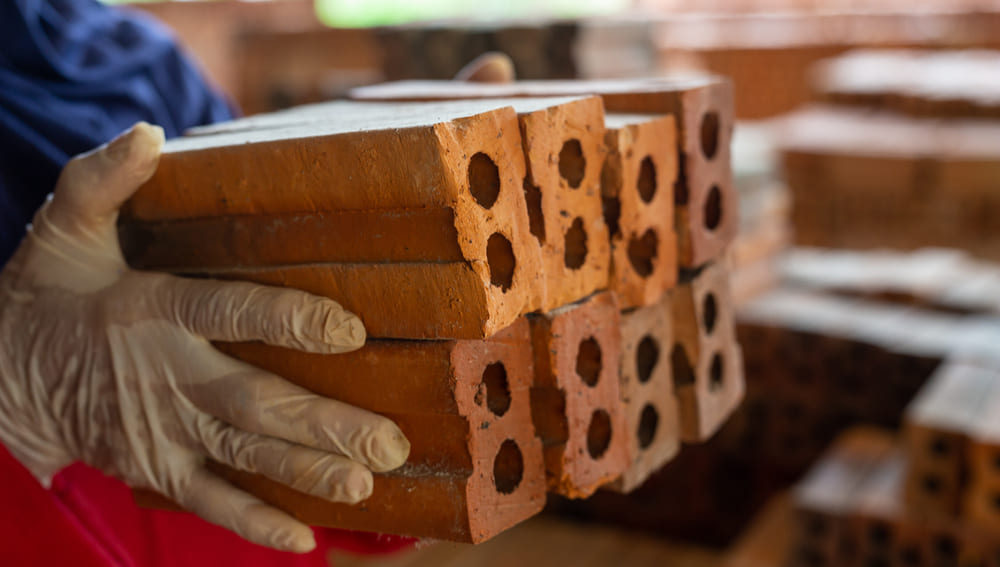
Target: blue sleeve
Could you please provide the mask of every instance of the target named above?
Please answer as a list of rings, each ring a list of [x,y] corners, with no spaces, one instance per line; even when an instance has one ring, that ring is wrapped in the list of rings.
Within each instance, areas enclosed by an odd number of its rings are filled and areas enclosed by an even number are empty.
[[[52,188],[63,165],[70,157],[103,144],[141,119],[163,127],[168,137],[176,136],[190,127],[225,120],[233,116],[228,101],[211,87],[183,53],[168,30],[141,14],[106,6],[94,0],[1,0],[0,5],[0,267],[7,261],[23,236],[26,225]]]

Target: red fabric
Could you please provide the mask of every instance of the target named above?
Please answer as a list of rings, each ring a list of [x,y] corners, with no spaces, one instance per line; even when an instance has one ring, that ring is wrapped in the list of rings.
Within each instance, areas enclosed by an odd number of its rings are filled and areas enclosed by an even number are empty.
[[[365,554],[391,552],[409,547],[413,541],[407,538],[336,530],[316,530],[318,550],[306,555],[277,552],[248,542],[229,532],[189,514],[138,508],[124,484],[82,464],[73,465],[56,475],[51,490],[47,490],[0,444],[0,566],[145,567],[217,567],[229,565],[251,565],[255,567],[326,567],[326,553],[331,546]]]

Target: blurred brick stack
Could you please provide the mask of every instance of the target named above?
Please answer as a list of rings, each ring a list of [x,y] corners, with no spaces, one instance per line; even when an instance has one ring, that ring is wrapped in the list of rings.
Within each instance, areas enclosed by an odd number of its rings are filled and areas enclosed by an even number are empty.
[[[423,82],[438,102],[397,103],[414,84],[389,84],[354,93],[368,101],[325,103],[201,128],[167,144],[156,174],[127,205],[120,232],[131,265],[186,274],[294,287],[333,298],[361,317],[371,338],[362,350],[342,355],[314,355],[258,344],[219,344],[222,351],[283,376],[311,390],[391,417],[412,442],[412,451],[404,468],[376,476],[374,495],[359,506],[327,503],[251,474],[215,467],[232,482],[312,524],[479,543],[542,510],[546,492],[583,499],[602,487],[628,493],[677,454],[681,441],[700,443],[721,427],[743,397],[743,368],[723,253],[735,234],[738,211],[732,191],[728,147],[732,124],[731,92],[726,81],[705,77],[687,82],[637,81],[628,83],[528,82],[495,87]]]
[[[1000,174],[1000,120],[996,119],[1000,102],[1000,83],[996,78],[1000,63],[1000,52],[981,51],[928,53],[905,51],[851,53],[823,64],[816,72],[817,97],[830,104],[805,109],[789,117],[777,137],[783,151],[785,177],[793,195],[797,242],[808,245],[859,248],[886,247],[909,249],[932,245],[962,248],[988,258],[1000,258],[1000,241],[994,219],[1000,212],[1000,196],[995,187]]]

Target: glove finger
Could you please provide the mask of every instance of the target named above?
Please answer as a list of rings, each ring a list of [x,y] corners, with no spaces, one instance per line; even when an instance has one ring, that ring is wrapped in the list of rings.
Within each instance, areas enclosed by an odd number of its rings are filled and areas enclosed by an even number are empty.
[[[183,507],[209,522],[224,527],[252,542],[283,551],[305,553],[313,550],[316,546],[315,538],[311,529],[288,514],[229,484],[206,469],[200,468],[194,470],[186,486],[169,496]]]
[[[262,475],[299,491],[335,502],[357,503],[371,495],[373,484],[371,472],[363,466],[345,457],[287,442],[283,440],[246,432],[219,422],[215,432],[204,439],[206,452],[212,459],[239,470]]]
[[[163,129],[140,121],[129,130],[108,143],[90,152],[74,157],[64,168],[57,183],[50,212],[52,222],[64,230],[69,230],[81,224],[88,227],[113,224],[117,216],[118,210],[155,171],[164,139]]]
[[[214,351],[213,360],[204,360],[199,364],[204,368],[214,368],[217,378],[183,386],[193,403],[204,412],[240,429],[344,456],[376,472],[383,472],[402,466],[409,454],[410,444],[400,429],[390,419],[345,403],[320,396],[279,377]]]
[[[366,336],[363,324],[357,317],[345,310],[335,301],[297,290],[264,286],[248,283],[182,278],[171,278],[168,289],[162,296],[166,303],[163,307],[172,320],[198,335],[210,340],[238,342],[249,341],[262,341],[269,344],[311,352],[329,354],[351,351],[363,346]]]

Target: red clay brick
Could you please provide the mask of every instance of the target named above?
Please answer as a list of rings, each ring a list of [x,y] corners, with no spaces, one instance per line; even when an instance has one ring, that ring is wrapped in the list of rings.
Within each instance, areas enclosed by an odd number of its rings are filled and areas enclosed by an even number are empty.
[[[679,284],[672,292],[673,331],[675,343],[670,354],[675,389],[680,405],[681,435],[684,442],[702,442],[712,436],[735,410],[742,400],[745,391],[742,353],[736,338],[733,304],[730,295],[728,270],[720,264],[706,267],[689,281]]]
[[[673,116],[608,114],[605,120],[607,130],[605,137],[608,152],[602,172],[601,185],[605,219],[609,229],[612,247],[610,289],[616,293],[623,309],[655,304],[677,281],[676,234],[673,227],[673,209],[672,188],[677,178],[676,137]]]
[[[622,492],[630,492],[641,485],[648,477],[672,459],[680,450],[680,430],[678,402],[675,396],[669,354],[673,342],[670,297],[665,293],[660,303],[626,312],[621,314],[622,346],[620,391],[627,431],[627,452],[630,457],[630,465],[610,488]]]
[[[620,401],[619,368],[621,341],[618,305],[613,293],[596,294],[577,304],[567,306],[546,314],[530,316],[536,375],[531,400],[533,421],[543,447],[549,491],[573,498],[587,497],[599,487],[618,478],[628,465],[627,443],[631,432],[626,429],[625,415]]]
[[[523,319],[486,341],[371,341],[359,351],[338,355],[316,355],[253,343],[229,343],[217,345],[226,353],[273,372],[316,393],[385,415],[397,423],[411,443],[411,454],[403,468],[375,476],[373,495],[359,505],[334,504],[296,491],[262,477],[214,465],[214,469],[235,484],[312,525],[478,543],[538,513],[544,505],[546,485],[541,445],[533,429],[529,396],[533,378],[529,324]]]
[[[730,145],[733,123],[733,96],[731,84],[725,78],[706,76],[680,80],[659,79],[599,81],[523,81],[509,84],[491,85],[458,84],[444,81],[405,81],[354,89],[350,96],[364,100],[435,100],[448,99],[599,94],[608,112],[672,114],[677,122],[680,172],[675,188],[675,226],[679,245],[678,260],[682,267],[694,268],[718,258],[735,236],[738,228],[737,196],[732,181]]]
[[[484,338],[538,307],[540,258],[537,244],[531,236],[522,187],[525,169],[516,115],[510,110],[479,102],[426,105],[393,105],[336,103],[300,110],[312,118],[307,122],[282,123],[290,112],[255,119],[276,126],[250,130],[239,122],[220,127],[219,133],[168,141],[156,174],[127,205],[124,222],[125,248],[136,265],[304,287],[344,303],[362,318],[371,336],[398,338]]]

